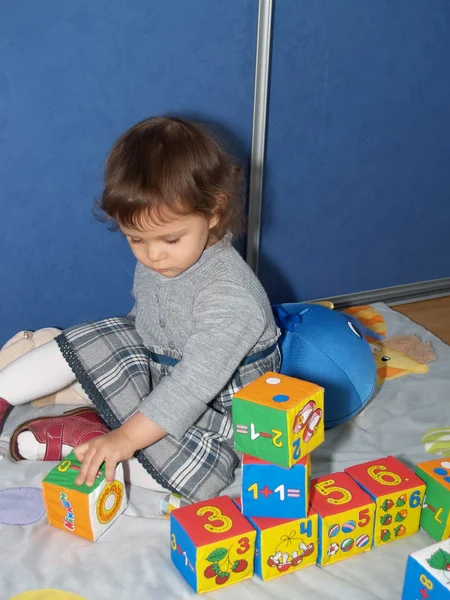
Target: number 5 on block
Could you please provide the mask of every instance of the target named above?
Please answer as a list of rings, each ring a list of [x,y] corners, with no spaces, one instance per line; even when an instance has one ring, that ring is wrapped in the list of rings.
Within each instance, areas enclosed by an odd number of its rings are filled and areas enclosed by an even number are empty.
[[[375,504],[369,495],[347,474],[339,472],[312,480],[311,485],[311,505],[317,512],[319,516],[319,537],[321,544],[318,564],[325,565],[330,564],[370,549],[372,544],[374,521]]]

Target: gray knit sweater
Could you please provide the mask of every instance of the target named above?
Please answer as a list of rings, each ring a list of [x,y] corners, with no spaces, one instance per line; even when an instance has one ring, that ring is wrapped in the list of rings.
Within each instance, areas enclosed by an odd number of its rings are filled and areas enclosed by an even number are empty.
[[[139,411],[177,439],[181,438],[205,411],[207,406],[230,380],[244,357],[266,348],[276,340],[279,335],[268,298],[261,284],[250,268],[231,244],[231,233],[219,242],[205,250],[197,263],[176,277],[169,279],[137,263],[133,288],[136,303],[133,310],[136,320],[136,329],[146,346],[152,351],[182,360],[173,369],[170,376],[162,378],[147,398],[141,402]]]

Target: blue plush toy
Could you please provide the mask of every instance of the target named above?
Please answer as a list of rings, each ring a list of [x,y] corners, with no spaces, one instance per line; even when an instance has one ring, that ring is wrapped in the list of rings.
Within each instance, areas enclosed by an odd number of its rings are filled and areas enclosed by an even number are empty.
[[[369,402],[375,387],[376,377],[376,367],[371,348],[363,336],[369,333],[372,338],[377,335],[369,331],[352,316],[331,310],[321,305],[300,303],[288,303],[274,306],[273,309],[278,325],[282,331],[281,344],[282,362],[281,373],[318,384],[325,388],[325,427],[330,428],[342,423],[354,416]]]

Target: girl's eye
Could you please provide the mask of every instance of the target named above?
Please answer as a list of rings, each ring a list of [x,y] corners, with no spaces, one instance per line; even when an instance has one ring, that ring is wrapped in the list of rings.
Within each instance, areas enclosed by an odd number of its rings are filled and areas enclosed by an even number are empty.
[[[134,245],[134,244],[138,244],[142,243],[142,240],[140,239],[129,239],[130,243]]]
[[[179,242],[181,238],[176,238],[178,239],[170,240],[166,240],[164,241],[168,244],[175,244]]]

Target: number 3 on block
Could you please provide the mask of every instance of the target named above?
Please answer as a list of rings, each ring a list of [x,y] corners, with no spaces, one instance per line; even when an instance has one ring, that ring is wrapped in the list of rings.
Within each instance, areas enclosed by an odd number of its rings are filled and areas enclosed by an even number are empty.
[[[347,503],[352,500],[352,495],[349,491],[344,488],[334,485],[336,480],[330,479],[325,481],[315,484],[315,489],[324,496],[328,496],[333,493],[339,494],[341,496],[337,498],[327,498],[327,502],[331,504],[338,505],[342,505]]]
[[[204,524],[204,528],[208,531],[212,533],[220,533],[225,532],[231,529],[233,525],[232,519],[229,517],[223,514],[219,508],[212,506],[206,506],[199,508],[196,514],[199,516],[203,516],[209,513],[207,520],[211,523]]]

